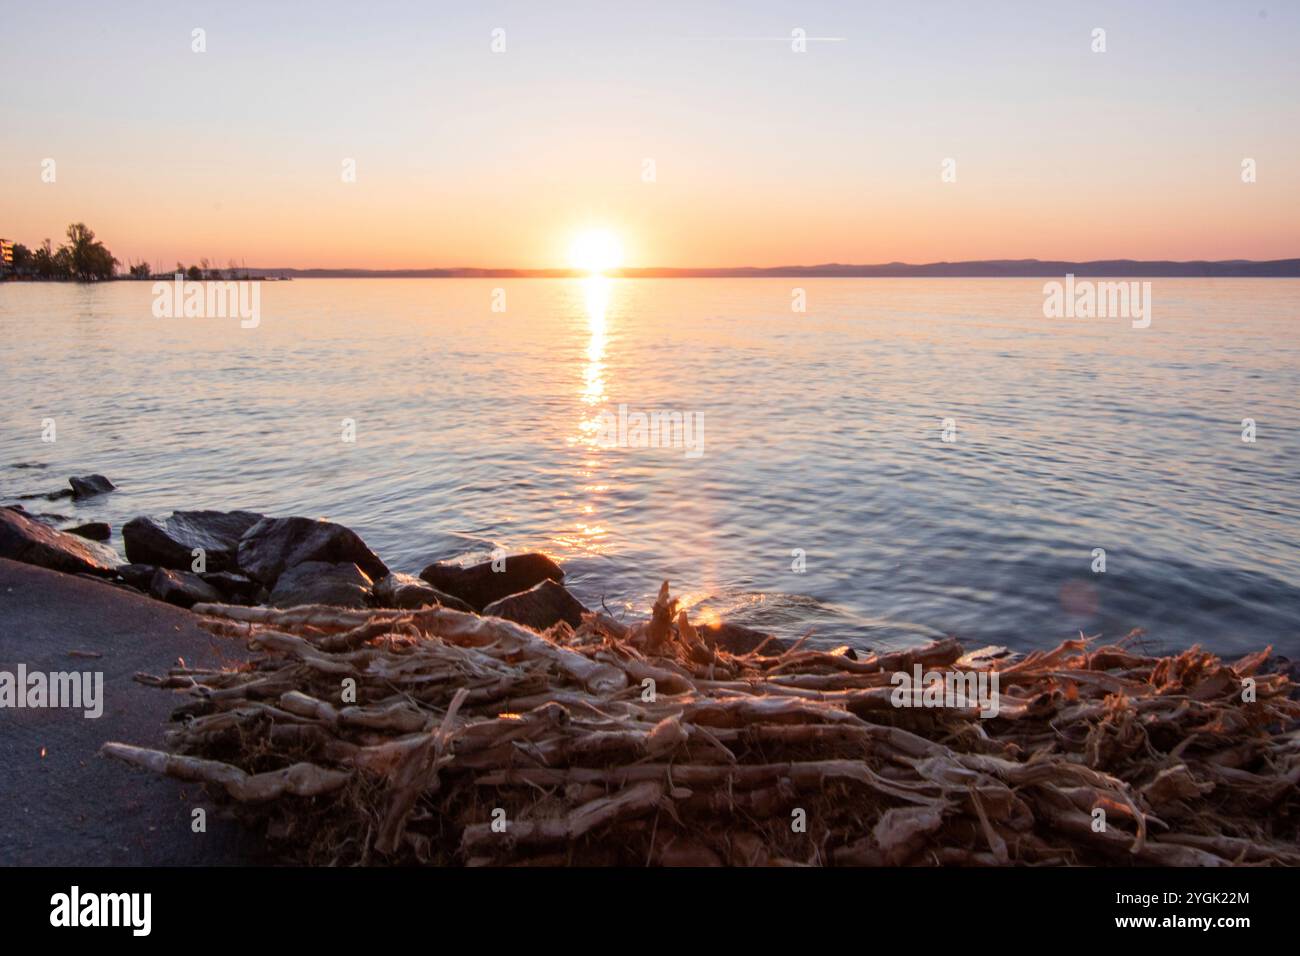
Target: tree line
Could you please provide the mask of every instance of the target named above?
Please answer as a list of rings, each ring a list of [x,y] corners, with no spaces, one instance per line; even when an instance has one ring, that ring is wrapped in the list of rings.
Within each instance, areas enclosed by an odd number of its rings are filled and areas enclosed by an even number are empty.
[[[16,276],[41,279],[90,282],[115,278],[120,263],[84,223],[74,223],[67,226],[66,241],[55,250],[49,238],[34,250],[21,243],[13,243],[11,269]],[[192,280],[249,278],[246,270],[240,277],[238,268],[232,259],[225,276],[220,268],[214,268],[205,257],[198,265],[186,266],[178,261],[174,270]],[[154,278],[155,272],[144,261],[137,263],[128,263],[127,276],[136,279]]]

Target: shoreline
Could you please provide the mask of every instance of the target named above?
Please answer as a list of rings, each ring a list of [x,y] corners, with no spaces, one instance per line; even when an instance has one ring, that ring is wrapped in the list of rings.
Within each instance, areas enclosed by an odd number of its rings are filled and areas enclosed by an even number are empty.
[[[1068,274],[1083,278],[1300,278],[1300,257],[1269,260],[1149,260],[1113,259],[1080,261],[1025,259],[976,260],[924,263],[840,264],[716,267],[619,267],[599,273],[573,268],[445,267],[388,269],[288,267],[239,268],[237,275],[187,277],[191,281],[290,281],[296,278],[538,278],[587,279],[595,275],[610,278],[1060,278]],[[147,276],[113,275],[93,281],[168,281],[174,278],[174,271]],[[2,281],[47,282],[82,282],[72,277],[5,276]]]
[[[628,624],[581,605],[563,586],[564,570],[542,554],[500,554],[477,566],[432,563],[417,576],[392,573],[353,531],[332,522],[240,512],[176,512],[164,521],[137,517],[122,528],[128,562],[96,542],[48,527],[19,508],[0,508],[0,554],[52,570],[0,566],[20,587],[4,608],[3,632],[23,635],[4,656],[32,671],[57,669],[49,653],[103,652],[109,711],[132,719],[103,723],[52,710],[23,710],[63,744],[153,772],[114,777],[115,801],[147,801],[154,774],[206,784],[202,804],[234,813],[249,827],[241,837],[278,860],[309,863],[821,865],[1189,865],[1242,863],[1300,865],[1300,706],[1295,667],[1265,648],[1229,663],[1194,647],[1169,656],[1148,656],[1128,644],[1074,641],[1024,655],[947,640],[889,653],[813,649],[731,624],[693,624],[664,585],[649,619]],[[95,475],[72,479],[73,495],[111,494],[112,482]],[[37,786],[39,765],[11,776],[18,791]],[[180,704],[159,747],[167,703]],[[97,659],[62,663],[67,670],[99,667]],[[73,826],[67,845],[91,838]],[[197,650],[200,634],[216,656]],[[95,648],[99,630],[115,636]]]

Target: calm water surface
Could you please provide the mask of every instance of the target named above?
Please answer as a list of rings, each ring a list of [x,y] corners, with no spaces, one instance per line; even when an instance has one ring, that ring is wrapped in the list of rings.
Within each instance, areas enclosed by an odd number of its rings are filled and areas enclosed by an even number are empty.
[[[696,611],[827,642],[890,647],[947,634],[1028,649],[1083,632],[1117,637],[1140,625],[1153,649],[1203,643],[1224,653],[1268,644],[1300,657],[1300,283],[1283,280],[1153,280],[1153,325],[1137,331],[1125,319],[1045,320],[1041,280],[750,280],[304,280],[263,285],[260,327],[245,331],[235,319],[153,319],[149,283],[0,285],[0,501],[62,487],[71,473],[104,472],[121,490],[89,502],[26,500],[28,509],[115,526],[138,514],[207,507],[329,517],[355,528],[392,567],[413,572],[435,558],[485,557],[494,546],[543,550],[563,561],[577,596],[619,614],[642,614],[665,577]],[[619,406],[703,414],[704,454],[689,459],[680,448],[601,448],[594,436],[595,415]],[[806,289],[807,312],[791,312],[791,287]],[[1242,442],[1242,419],[1257,421],[1258,441]],[[44,418],[56,420],[57,442],[40,441]],[[356,421],[356,442],[341,442],[342,419]],[[941,441],[943,419],[955,419],[956,442]],[[1106,549],[1106,573],[1093,573],[1095,548]],[[495,288],[505,289],[507,312],[492,312]]]

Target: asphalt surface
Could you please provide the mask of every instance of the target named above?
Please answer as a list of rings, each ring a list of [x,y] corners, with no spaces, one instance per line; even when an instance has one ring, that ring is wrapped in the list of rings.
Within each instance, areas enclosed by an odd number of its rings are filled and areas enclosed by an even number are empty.
[[[101,744],[109,740],[160,748],[170,712],[181,700],[177,692],[147,687],[132,680],[136,672],[162,674],[180,658],[193,667],[238,662],[243,648],[200,631],[189,612],[94,580],[0,559],[0,671],[16,674],[20,663],[30,672],[102,671],[103,675],[103,715],[96,719],[85,718],[82,710],[0,707],[0,865],[108,866],[113,865],[225,865],[260,862],[257,839],[222,817],[197,785],[183,785],[96,755]],[[192,832],[192,809],[207,808],[207,833]],[[96,652],[100,657],[82,656],[73,652]]]

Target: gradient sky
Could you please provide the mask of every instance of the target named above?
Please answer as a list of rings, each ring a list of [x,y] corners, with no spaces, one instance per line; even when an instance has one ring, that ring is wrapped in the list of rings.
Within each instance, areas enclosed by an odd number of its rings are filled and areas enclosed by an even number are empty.
[[[0,235],[34,244],[84,219],[119,258],[302,267],[562,266],[574,231],[603,224],[622,236],[629,266],[714,266],[1016,258],[1283,258],[1300,254],[1300,4],[1275,2],[1011,3],[538,2],[453,4],[376,2],[48,3],[0,0]],[[788,37],[797,26],[813,37],[807,53],[793,54]],[[1257,160],[1258,182],[1241,183],[1242,158]],[[1107,30],[1107,53],[1090,51],[1092,28]],[[190,52],[194,27],[207,30],[207,53]],[[340,181],[343,158],[356,158],[357,183]],[[57,182],[41,182],[41,160],[57,160]],[[957,183],[940,182],[940,163],[957,161]],[[506,53],[488,47],[494,27],[506,29]],[[645,157],[657,163],[657,183],[640,180]]]

